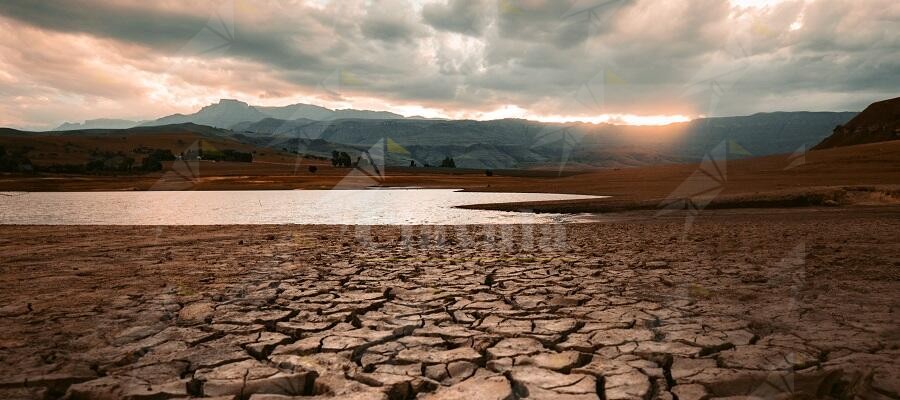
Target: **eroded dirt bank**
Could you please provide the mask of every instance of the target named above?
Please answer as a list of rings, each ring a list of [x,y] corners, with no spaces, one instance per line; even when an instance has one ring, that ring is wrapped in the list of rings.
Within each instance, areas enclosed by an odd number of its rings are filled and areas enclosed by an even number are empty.
[[[638,215],[614,222],[545,227],[515,226],[499,230],[483,227],[349,228],[328,226],[131,227],[0,227],[0,398],[169,398],[193,396],[266,399],[297,395],[341,398],[516,399],[695,399],[747,395],[765,398],[900,398],[900,338],[896,310],[900,302],[900,207],[817,210],[707,211],[691,221],[683,216],[651,218]]]

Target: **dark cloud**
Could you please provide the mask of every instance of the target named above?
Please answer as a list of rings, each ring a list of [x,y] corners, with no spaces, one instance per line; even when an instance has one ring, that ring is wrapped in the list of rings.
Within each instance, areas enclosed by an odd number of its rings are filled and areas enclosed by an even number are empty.
[[[474,36],[478,36],[482,34],[487,24],[487,2],[484,0],[449,0],[446,4],[438,3],[427,4],[423,7],[422,16],[426,23],[436,29]]]
[[[41,28],[58,31],[84,33],[126,41],[135,42],[170,50],[175,50],[198,32],[207,22],[208,18],[128,5],[124,6],[89,0],[74,0],[62,2],[37,2],[25,0],[9,0],[0,2],[0,14]]]
[[[372,18],[367,18],[363,23],[361,27],[363,33],[367,38],[391,42],[396,42],[400,41],[411,42],[413,33],[413,29],[408,25],[403,22],[388,18],[374,17]]]
[[[216,96],[273,101],[333,101],[332,106],[382,108],[419,104],[444,114],[473,116],[510,105],[541,115],[643,114],[730,115],[776,110],[821,109],[854,110],[880,98],[894,96],[900,84],[900,6],[893,0],[852,1],[848,0],[768,0],[755,7],[745,7],[752,0],[545,0],[391,0],[291,1],[209,0],[188,3],[127,0],[74,0],[55,2],[4,0],[0,6],[0,102],[18,105],[0,112],[0,125],[53,125],[64,119],[107,117],[154,117],[172,111],[188,112]],[[591,87],[595,104],[585,106],[579,95]]]

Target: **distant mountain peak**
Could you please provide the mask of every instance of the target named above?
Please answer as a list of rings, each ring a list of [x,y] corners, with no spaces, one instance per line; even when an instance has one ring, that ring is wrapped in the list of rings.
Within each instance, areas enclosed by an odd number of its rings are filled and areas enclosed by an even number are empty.
[[[224,98],[202,108],[194,114],[175,114],[142,124],[146,126],[154,126],[189,122],[221,128],[229,129],[241,123],[254,123],[269,118],[288,120],[305,119],[319,121],[342,119],[404,119],[405,116],[385,111],[379,111],[348,109],[341,109],[335,110],[315,105],[300,103],[284,106],[254,106],[241,100]]]
[[[55,131],[83,130],[86,129],[124,129],[133,127],[139,125],[141,122],[122,119],[100,118],[101,119],[94,119],[86,120],[82,123],[72,122],[64,122],[53,130]]]
[[[217,102],[203,107],[202,109],[218,108],[223,107],[232,108],[230,107],[247,108],[255,108],[248,103],[235,99],[221,99]]]

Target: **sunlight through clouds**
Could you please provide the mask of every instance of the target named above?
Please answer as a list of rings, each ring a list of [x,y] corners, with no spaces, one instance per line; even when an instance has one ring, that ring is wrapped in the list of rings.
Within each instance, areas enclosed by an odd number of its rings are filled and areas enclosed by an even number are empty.
[[[67,2],[44,3],[41,8],[26,0],[0,1],[0,102],[19,105],[2,113],[1,125],[50,128],[62,122],[98,118],[150,119],[173,113],[189,113],[222,97],[239,99],[255,105],[283,105],[305,102],[329,107],[374,109],[433,118],[526,118],[538,120],[657,124],[710,114],[708,84],[719,83],[715,115],[742,115],[767,110],[857,110],[900,85],[900,50],[892,32],[893,0],[871,0],[865,8],[852,1],[756,0],[710,0],[683,2],[590,0],[498,2],[486,0],[297,1],[264,3],[241,0],[186,3],[86,0],[81,7]],[[586,107],[579,93],[589,86],[594,100]],[[831,77],[810,85],[812,76],[800,70]],[[101,24],[91,22],[97,13],[110,16]],[[597,79],[599,70],[617,79]],[[831,54],[833,48],[843,49],[840,58]]]

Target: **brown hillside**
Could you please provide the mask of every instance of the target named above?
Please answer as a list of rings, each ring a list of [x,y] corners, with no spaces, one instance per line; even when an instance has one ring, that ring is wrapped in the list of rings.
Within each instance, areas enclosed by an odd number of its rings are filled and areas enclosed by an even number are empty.
[[[93,152],[122,152],[139,160],[146,156],[140,152],[147,149],[167,149],[178,155],[202,144],[204,150],[216,149],[221,150],[229,149],[253,153],[256,160],[273,162],[280,161],[287,162],[293,160],[292,156],[267,148],[263,148],[239,142],[228,138],[211,136],[200,133],[161,129],[157,132],[140,134],[102,135],[30,135],[0,134],[0,145],[11,151],[23,149],[28,149],[26,155],[35,165],[44,166],[59,164],[83,163],[89,160]]]
[[[877,102],[872,104],[846,124],[835,127],[833,134],[812,149],[823,149],[900,139],[900,97],[891,99]]]

